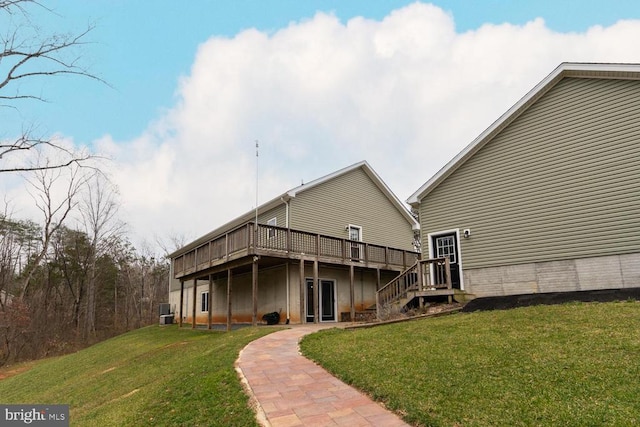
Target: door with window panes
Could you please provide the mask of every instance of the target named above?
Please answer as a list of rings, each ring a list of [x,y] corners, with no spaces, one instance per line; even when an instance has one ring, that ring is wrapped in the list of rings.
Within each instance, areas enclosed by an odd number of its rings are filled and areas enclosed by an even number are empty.
[[[438,258],[449,258],[450,264],[450,271],[452,286],[455,289],[460,289],[460,282],[459,259],[457,236],[456,233],[451,233],[442,235],[432,236],[433,257]]]
[[[350,252],[352,260],[357,261],[361,260],[362,253],[361,252],[362,231],[362,227],[351,225],[348,226],[349,236],[349,240],[352,240],[351,245]]]

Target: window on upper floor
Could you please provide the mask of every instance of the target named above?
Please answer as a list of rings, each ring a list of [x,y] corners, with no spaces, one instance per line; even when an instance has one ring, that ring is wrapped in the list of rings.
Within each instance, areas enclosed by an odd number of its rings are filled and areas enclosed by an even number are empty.
[[[351,244],[351,256],[352,260],[360,260],[362,255],[361,248],[362,244],[354,242],[362,242],[362,227],[360,226],[350,224],[347,228],[348,228],[349,240],[354,241]]]
[[[267,225],[273,227],[277,226],[277,217],[273,217],[275,218],[272,218],[267,221]],[[268,231],[268,238],[272,238],[275,237],[276,233],[276,230],[273,228],[269,228]]]

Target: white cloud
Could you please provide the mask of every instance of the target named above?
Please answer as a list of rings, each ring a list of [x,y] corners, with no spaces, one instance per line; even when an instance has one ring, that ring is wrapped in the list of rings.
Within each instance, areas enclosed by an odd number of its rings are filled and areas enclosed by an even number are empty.
[[[253,208],[255,199],[255,139],[260,140],[260,203],[292,187],[366,158],[401,199],[406,198],[562,61],[603,62],[640,62],[640,21],[621,21],[609,27],[593,27],[583,33],[560,33],[550,30],[540,18],[523,25],[485,25],[473,31],[456,34],[454,17],[435,6],[416,3],[395,11],[381,21],[356,18],[344,23],[325,12],[269,34],[249,29],[231,38],[212,37],[200,46],[189,75],[183,77],[178,88],[178,103],[133,141],[115,142],[106,137],[97,146],[114,157],[115,175],[125,203],[124,211],[134,230],[151,241],[154,235],[178,234],[196,237]]]

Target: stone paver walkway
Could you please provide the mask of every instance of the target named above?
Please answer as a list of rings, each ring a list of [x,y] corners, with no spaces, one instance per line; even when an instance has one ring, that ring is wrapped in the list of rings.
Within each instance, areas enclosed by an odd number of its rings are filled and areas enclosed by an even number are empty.
[[[276,427],[311,426],[381,426],[387,427],[408,426],[400,418],[366,396],[332,376],[319,366],[299,354],[298,343],[301,337],[325,327],[331,327],[336,325],[303,325],[270,334],[248,344],[240,353],[236,366],[252,396],[253,403],[257,406],[258,420],[262,425]]]

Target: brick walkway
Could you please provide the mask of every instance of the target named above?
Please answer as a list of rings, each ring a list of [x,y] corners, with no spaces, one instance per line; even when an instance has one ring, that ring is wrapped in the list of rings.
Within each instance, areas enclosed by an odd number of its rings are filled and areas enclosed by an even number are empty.
[[[366,396],[332,376],[319,366],[299,354],[298,341],[302,336],[333,325],[303,325],[270,334],[250,343],[240,353],[236,366],[252,396],[252,400],[257,408],[258,420],[262,425],[276,427],[311,426],[408,426],[400,418]]]

